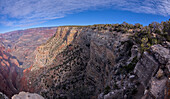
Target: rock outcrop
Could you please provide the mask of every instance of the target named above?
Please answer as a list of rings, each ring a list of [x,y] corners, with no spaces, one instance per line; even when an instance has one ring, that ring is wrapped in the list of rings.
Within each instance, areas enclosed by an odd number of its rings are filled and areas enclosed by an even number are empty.
[[[6,95],[0,92],[0,99],[9,99]]]
[[[155,61],[153,57],[146,52],[145,51],[141,59],[137,64],[135,69],[135,73],[138,75],[139,79],[144,86],[147,87],[147,85],[149,82],[152,76],[157,72],[159,65],[157,61],[156,60]]]
[[[144,98],[150,97],[158,99],[167,99],[169,96],[166,94],[169,93],[169,87],[168,85],[170,84],[168,80],[170,75],[170,73],[168,69],[168,62],[170,58],[170,49],[168,48],[166,48],[160,45],[154,45],[152,46],[151,47],[149,53],[145,52],[144,53],[141,59],[137,64],[135,68],[135,72],[139,78],[139,80],[143,85],[147,91],[145,94]],[[166,89],[167,87],[168,89]]]
[[[44,67],[48,65],[51,65],[54,61],[56,58],[56,56],[64,50],[69,45],[73,42],[74,39],[75,41],[76,36],[80,34],[81,33],[81,29],[77,29],[77,28],[70,29],[69,27],[64,27],[66,28],[59,28],[57,29],[57,33],[50,39],[44,44],[38,47],[34,53],[36,54],[35,59],[33,66],[34,67],[36,68],[40,67]],[[32,69],[33,70],[35,68],[32,68]],[[35,65],[37,66],[34,66]]]
[[[21,92],[18,94],[13,96],[12,99],[45,99],[43,97],[35,93]]]

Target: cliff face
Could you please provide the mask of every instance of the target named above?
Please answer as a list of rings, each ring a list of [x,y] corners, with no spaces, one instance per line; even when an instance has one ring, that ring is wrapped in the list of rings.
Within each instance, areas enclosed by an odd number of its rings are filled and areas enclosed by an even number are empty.
[[[132,38],[135,36],[135,32],[139,32],[139,29],[131,29],[126,32],[118,31],[111,30],[109,26],[102,30],[92,27],[58,27],[56,34],[45,43],[38,47],[34,53],[36,55],[33,67],[30,70],[27,81],[35,90],[33,91],[40,93],[43,97],[48,98],[62,98],[79,99],[80,97],[84,99],[90,98],[99,99],[125,98],[144,98],[164,97],[168,96],[169,89],[168,84],[169,84],[168,80],[169,70],[168,72],[169,65],[167,64],[169,57],[169,48],[169,43],[164,44],[164,46],[158,45],[154,46],[149,50],[150,54],[145,54],[148,52],[141,53],[142,47]],[[162,60],[160,62],[157,60],[164,59],[159,57],[166,57],[166,61]],[[159,59],[155,59],[157,54],[152,54],[155,53],[161,54],[157,56]],[[156,77],[155,79],[156,75],[161,75],[160,79]],[[159,84],[160,88],[157,87]],[[159,96],[156,94],[160,94]]]
[[[34,67],[32,70],[39,67],[44,67],[48,65],[50,65],[54,63],[58,63],[60,61],[57,61],[56,57],[64,51],[69,48],[71,50],[75,49],[74,46],[75,45],[85,47],[86,50],[87,48],[87,54],[89,53],[88,58],[91,53],[95,53],[100,54],[107,53],[107,55],[103,55],[103,57],[106,56],[110,58],[114,58],[110,56],[114,56],[112,55],[114,47],[120,45],[119,43],[121,42],[128,41],[128,36],[132,35],[129,33],[125,34],[114,32],[105,31],[101,31],[93,30],[89,28],[68,27],[67,27],[59,27],[55,35],[46,42],[48,43],[43,44],[37,48],[35,52],[34,52],[36,55],[33,67]],[[100,52],[98,52],[98,48],[100,50]],[[95,47],[99,47],[97,48]],[[102,52],[103,51],[105,52]],[[92,55],[93,57],[93,54]],[[112,64],[113,66],[113,63]]]
[[[32,83],[36,82],[36,86],[39,85],[39,88],[42,88],[40,93],[45,97],[49,97],[53,98],[65,96],[66,97],[68,96],[74,98],[82,97],[87,98],[96,97],[100,92],[104,91],[104,88],[109,84],[111,71],[115,65],[127,58],[130,58],[129,54],[133,44],[128,37],[132,34],[128,33],[124,34],[120,32],[111,32],[107,30],[101,31],[89,28],[71,27],[59,27],[55,35],[49,40],[44,44],[38,47],[35,52],[36,56],[34,64],[31,70],[33,72],[31,76],[33,80],[29,82],[33,82]],[[39,75],[38,79],[33,78],[33,75]],[[124,55],[122,59],[120,53]],[[120,52],[120,46],[122,51]]]
[[[9,96],[10,97],[14,94],[18,93],[19,90],[18,89],[19,85],[20,87],[19,80],[21,75],[21,71],[22,71],[19,67],[19,63],[17,59],[8,53],[6,52],[5,48],[1,46],[0,49],[0,82],[1,80],[0,84],[1,88],[0,86],[0,91]]]
[[[166,98],[168,99],[170,90],[169,74],[170,70],[170,50],[169,35],[167,35],[167,31],[170,31],[170,27],[169,29],[163,26],[165,29],[160,30],[155,27],[143,27],[139,24],[135,25],[130,25],[126,23],[121,24],[107,25],[79,26],[72,26],[58,27],[56,32],[54,36],[50,38],[47,42],[40,45],[31,55],[35,55],[35,59],[31,62],[33,65],[23,71],[22,77],[17,81],[20,86],[16,88],[20,91],[34,92],[39,94],[48,99],[66,98],[67,99],[115,99],[159,99]],[[2,55],[4,60],[8,60],[7,56]],[[6,42],[1,44],[6,45]],[[19,48],[25,48],[23,46]],[[9,50],[5,52],[11,52]]]
[[[16,56],[19,61],[20,67],[25,68],[27,68],[33,65],[33,61],[35,56],[34,53],[33,53],[36,48],[36,47],[45,42],[56,32],[56,27],[52,27],[54,28],[39,28],[23,30],[16,31],[10,32],[4,34],[0,34],[1,43],[8,51],[11,55]]]
[[[44,44],[38,47],[35,52],[34,52],[36,56],[35,57],[35,61],[33,65],[35,68],[42,67],[49,65],[51,65],[54,61],[55,60],[57,55],[63,51],[67,46],[71,44],[76,37],[81,32],[81,28],[80,30],[76,28],[71,29],[67,27],[63,28],[59,28],[57,29],[57,33]]]

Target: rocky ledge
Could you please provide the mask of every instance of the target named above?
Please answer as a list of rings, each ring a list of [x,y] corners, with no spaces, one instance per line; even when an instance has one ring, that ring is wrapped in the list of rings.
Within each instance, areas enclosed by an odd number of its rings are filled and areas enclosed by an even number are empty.
[[[129,98],[128,94],[126,94],[128,90],[128,88],[133,88],[132,91],[133,97],[139,98],[142,99],[168,99],[170,95],[169,93],[170,91],[170,80],[169,82],[170,76],[169,66],[170,52],[169,47],[163,47],[162,45],[158,44],[159,45],[155,45],[151,46],[150,50],[147,51],[143,53],[139,59],[139,60],[137,63],[133,72],[134,74],[127,75],[128,80],[124,79],[121,83],[124,85],[121,85],[120,89],[110,90],[111,91],[107,94],[101,93],[98,97],[98,99],[125,99]],[[115,83],[117,84],[117,80]],[[116,86],[119,87],[119,85]]]

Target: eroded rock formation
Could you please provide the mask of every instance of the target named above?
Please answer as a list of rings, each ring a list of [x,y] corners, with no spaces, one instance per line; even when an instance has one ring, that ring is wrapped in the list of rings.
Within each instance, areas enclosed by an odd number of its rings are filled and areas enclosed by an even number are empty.
[[[46,98],[77,98],[97,98],[101,99],[124,98],[133,98],[152,97],[156,97],[160,98],[165,97],[167,93],[162,93],[167,87],[169,71],[168,72],[169,49],[168,47],[159,45],[155,45],[151,47],[150,51],[142,53],[140,51],[140,46],[133,40],[130,38],[135,34],[131,33],[125,33],[113,31],[108,31],[108,29],[100,31],[96,29],[84,27],[59,27],[55,35],[44,44],[38,47],[35,51],[36,55],[33,67],[31,68],[31,72],[29,76],[28,82],[31,82],[30,86],[35,87],[35,92],[39,92],[43,96]],[[155,75],[157,74],[161,80],[156,81]],[[152,91],[158,88],[159,85],[160,89],[156,91]],[[162,96],[157,97],[157,94],[161,94]]]
[[[0,82],[1,80],[0,84],[1,88],[0,86],[0,91],[4,93],[5,94],[10,97],[14,94],[18,93],[19,90],[18,89],[19,85],[20,87],[19,80],[21,76],[22,71],[23,70],[19,68],[19,63],[17,59],[8,53],[6,51],[4,47],[2,45],[0,48]]]
[[[44,97],[56,98],[63,97],[77,98],[81,97],[86,98],[97,98],[97,95],[104,90],[106,86],[111,84],[109,82],[111,78],[111,71],[115,66],[113,65],[119,64],[119,66],[123,62],[128,58],[130,58],[129,53],[131,53],[131,49],[134,44],[129,40],[130,33],[125,34],[120,32],[100,31],[87,28],[71,27],[59,27],[56,33],[53,38],[52,38],[44,44],[38,47],[36,51],[36,58],[33,66],[31,70],[32,71],[29,75],[30,78],[27,80],[32,83],[31,86],[36,87],[36,91],[40,93]],[[132,61],[135,56],[131,55],[134,56],[128,61]],[[123,58],[121,54],[125,56]]]
[[[130,99],[156,99],[169,98],[170,87],[169,86],[170,54],[170,49],[169,36],[161,34],[155,34],[154,29],[150,28],[140,26],[139,24],[134,26],[123,23],[125,24],[105,25],[81,26],[68,26],[58,27],[55,35],[46,42],[37,47],[33,54],[36,56],[31,66],[23,71],[22,77],[19,81],[20,87],[15,87],[20,91],[25,91],[30,92],[37,93],[48,99],[56,99],[60,98],[73,99]],[[2,55],[3,60],[9,59],[8,55],[4,54],[6,55]],[[16,63],[16,60],[12,59],[11,58],[10,62]],[[2,63],[8,65],[7,61]],[[162,33],[163,31],[158,32]]]
[[[34,53],[33,53],[36,48],[37,47],[48,40],[56,31],[56,27],[50,27],[48,28],[38,28],[23,30],[16,31],[10,32],[4,34],[0,34],[1,44],[7,49],[10,54],[14,56],[20,61],[19,63],[21,68],[27,68],[33,65],[33,62],[35,57]]]

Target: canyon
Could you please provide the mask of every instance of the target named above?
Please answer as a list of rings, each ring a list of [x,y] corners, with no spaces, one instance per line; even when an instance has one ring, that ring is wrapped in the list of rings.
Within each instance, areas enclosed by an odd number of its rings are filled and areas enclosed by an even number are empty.
[[[41,45],[44,42],[52,36],[56,31],[56,27],[51,27],[45,28],[38,28],[23,30],[16,31],[10,32],[4,34],[0,34],[0,60],[1,76],[0,80],[2,81],[0,85],[4,87],[0,87],[0,91],[4,93],[9,97],[12,97],[12,95],[17,94],[20,90],[21,88],[20,83],[21,81],[19,80],[23,79],[22,75],[24,74],[24,69],[30,67],[32,64],[33,66],[33,61],[35,56],[34,53],[33,53],[37,46]]]
[[[0,83],[1,86],[8,86],[6,87],[0,88],[0,91],[9,97],[22,91],[37,93],[44,97],[46,99],[156,99],[168,99],[170,96],[170,44],[170,27],[170,22],[168,21],[163,24],[156,25],[154,24],[144,27],[139,24],[132,25],[127,23],[119,24],[105,24],[86,26],[65,26],[45,28],[38,28],[11,32],[0,35],[1,42],[0,65],[1,75],[0,75],[3,82]],[[163,27],[161,30],[159,26]]]
[[[27,68],[33,65],[33,61],[35,56],[34,53],[33,53],[37,46],[41,45],[41,44],[46,42],[51,36],[53,36],[56,31],[57,28],[55,27],[45,27],[43,28],[37,28],[22,30],[15,31],[2,34],[0,34],[0,40],[1,45],[3,45],[8,51],[9,52],[14,56],[20,61],[20,65],[18,65],[22,68]]]

